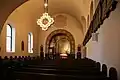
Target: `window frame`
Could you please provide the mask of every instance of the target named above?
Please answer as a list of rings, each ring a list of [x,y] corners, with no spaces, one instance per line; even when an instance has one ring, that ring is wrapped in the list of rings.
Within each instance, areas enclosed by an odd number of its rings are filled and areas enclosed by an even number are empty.
[[[28,32],[28,53],[33,53],[33,35],[31,31],[29,34]]]
[[[9,52],[15,52],[15,29],[9,24],[6,25],[6,52],[10,53]],[[7,45],[9,41],[8,40],[10,38],[10,43],[9,43],[10,47]],[[10,35],[8,34],[10,30]],[[9,28],[8,28],[9,27]],[[14,29],[14,30],[13,29]],[[14,34],[14,35],[13,34]],[[14,38],[13,38],[14,37]],[[13,40],[14,39],[14,40]],[[14,43],[14,44],[13,43]],[[13,49],[14,48],[14,49]]]

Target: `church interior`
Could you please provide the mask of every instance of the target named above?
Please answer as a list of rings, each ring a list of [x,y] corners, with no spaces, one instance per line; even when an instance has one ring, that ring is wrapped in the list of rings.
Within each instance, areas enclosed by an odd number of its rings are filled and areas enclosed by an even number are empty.
[[[60,79],[69,80],[120,80],[120,22],[120,0],[0,0],[0,79],[3,80],[49,80],[62,80]]]

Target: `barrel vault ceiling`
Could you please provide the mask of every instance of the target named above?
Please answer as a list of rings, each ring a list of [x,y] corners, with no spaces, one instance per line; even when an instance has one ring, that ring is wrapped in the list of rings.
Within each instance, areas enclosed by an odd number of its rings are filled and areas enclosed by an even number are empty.
[[[63,13],[73,16],[75,19],[76,17],[76,20],[82,24],[82,25],[86,23],[82,21],[84,20],[82,19],[86,18],[86,17],[89,13],[89,9],[91,1],[92,0],[47,0],[50,2],[48,3],[49,13],[50,15],[54,15],[56,14]],[[0,27],[2,30],[2,27],[10,14],[15,10],[20,7],[26,7],[28,8],[24,11],[26,11],[30,14],[31,14],[32,19],[36,19],[35,18],[40,16],[44,12],[44,8],[43,6],[44,0],[0,0]]]

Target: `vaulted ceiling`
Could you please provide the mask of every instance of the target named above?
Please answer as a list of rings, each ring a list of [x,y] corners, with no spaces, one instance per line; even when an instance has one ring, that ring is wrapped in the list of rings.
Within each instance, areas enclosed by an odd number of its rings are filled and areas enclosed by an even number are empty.
[[[2,29],[4,23],[10,14],[18,7],[25,2],[29,0],[0,0],[0,28],[1,28],[0,30]],[[1,32],[1,31],[0,32]]]
[[[56,14],[63,13],[68,14],[72,16],[81,23],[82,23],[83,18],[84,18],[88,15],[89,11],[89,7],[90,7],[91,0],[47,0],[50,2],[48,3],[49,13],[50,15],[54,15]],[[43,3],[44,5],[44,0],[0,0],[0,28],[1,28],[8,17],[14,10],[18,10],[15,8],[22,7],[24,8],[22,9],[26,8],[25,12],[26,10],[26,12],[31,14],[31,17],[35,18],[40,16],[44,12],[44,8]]]

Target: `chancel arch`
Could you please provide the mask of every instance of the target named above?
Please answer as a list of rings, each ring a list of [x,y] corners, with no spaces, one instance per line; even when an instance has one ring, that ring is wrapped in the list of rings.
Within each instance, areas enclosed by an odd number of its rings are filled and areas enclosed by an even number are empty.
[[[75,42],[74,38],[71,33],[63,29],[60,29],[56,30],[50,33],[48,36],[46,40],[45,53],[48,54],[51,52],[51,48],[54,48],[54,53],[62,53],[66,52],[70,54],[74,54],[75,52]]]

